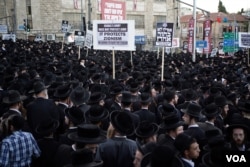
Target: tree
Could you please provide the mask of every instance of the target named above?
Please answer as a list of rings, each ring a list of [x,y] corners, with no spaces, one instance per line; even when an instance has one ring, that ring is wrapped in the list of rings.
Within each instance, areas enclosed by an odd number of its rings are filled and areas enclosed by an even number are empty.
[[[226,9],[221,0],[220,0],[218,6],[218,12],[228,13]]]

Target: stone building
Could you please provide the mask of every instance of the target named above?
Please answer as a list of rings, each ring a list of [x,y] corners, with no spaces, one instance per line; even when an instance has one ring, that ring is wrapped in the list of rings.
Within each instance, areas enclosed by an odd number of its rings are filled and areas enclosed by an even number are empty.
[[[8,31],[16,34],[18,38],[25,38],[27,34],[24,30],[24,24],[28,23],[30,27],[30,31],[27,36],[34,36],[37,34],[41,34],[46,39],[46,34],[55,34],[55,40],[61,40],[63,35],[61,32],[61,28],[62,20],[67,20],[71,26],[72,30],[81,30],[83,27],[83,17],[85,17],[86,24],[92,23],[92,20],[101,20],[101,15],[100,6],[101,0],[0,0],[1,7],[0,18],[0,23],[8,25]],[[112,0],[117,1],[125,2],[126,6],[126,20],[135,20],[135,32],[136,36],[142,36],[144,41],[138,47],[141,49],[149,49],[153,47],[155,40],[155,28],[156,22],[173,22],[176,26],[179,6],[180,5],[177,1],[169,0]],[[177,36],[179,29],[176,29],[175,37]]]

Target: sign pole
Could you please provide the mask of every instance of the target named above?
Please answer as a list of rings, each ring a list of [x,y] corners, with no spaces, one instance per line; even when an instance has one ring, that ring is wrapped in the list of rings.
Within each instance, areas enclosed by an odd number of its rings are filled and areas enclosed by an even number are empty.
[[[132,51],[130,51],[131,59],[131,66],[133,66],[133,55]]]
[[[163,81],[164,75],[164,47],[162,47],[162,69],[161,73],[162,73],[161,77],[161,81]]]
[[[88,51],[89,51],[87,47],[86,57],[88,57]]]
[[[64,33],[63,37],[62,46],[62,50],[61,48],[62,52],[64,48],[64,44],[65,36],[64,38],[65,34]]]
[[[115,53],[113,48],[112,53],[112,59],[113,73],[113,79],[115,79]]]
[[[160,53],[159,47],[157,47],[157,59],[159,59],[159,51]]]
[[[79,51],[78,54],[78,61],[80,58],[81,53],[80,50],[80,46],[78,46]]]
[[[249,60],[250,48],[248,50],[248,68],[249,66]]]

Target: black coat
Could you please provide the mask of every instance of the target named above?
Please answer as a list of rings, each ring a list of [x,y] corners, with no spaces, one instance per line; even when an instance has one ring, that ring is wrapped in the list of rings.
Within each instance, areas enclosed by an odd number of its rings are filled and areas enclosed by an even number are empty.
[[[133,113],[136,114],[140,117],[140,122],[145,121],[152,122],[156,123],[156,118],[155,114],[150,111],[146,109],[141,109]]]
[[[36,133],[35,130],[39,123],[49,120],[51,118],[59,121],[59,115],[57,107],[53,100],[41,98],[37,98],[27,106],[27,121],[32,133],[36,139],[41,138],[42,136]]]
[[[103,160],[103,167],[134,167],[133,162],[136,150],[137,150],[137,145],[135,141],[125,138],[121,138],[115,137],[110,139],[109,139],[104,143],[100,144],[97,150],[96,156],[96,160]]]
[[[56,139],[50,138],[42,138],[37,141],[37,143],[41,151],[41,154],[39,158],[33,160],[31,166],[34,167],[55,167],[55,156],[58,149],[61,144],[58,142],[54,140]]]

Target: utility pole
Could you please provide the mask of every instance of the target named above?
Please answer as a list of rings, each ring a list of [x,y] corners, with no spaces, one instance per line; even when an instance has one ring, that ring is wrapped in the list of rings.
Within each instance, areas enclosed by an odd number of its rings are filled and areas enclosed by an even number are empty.
[[[92,30],[91,19],[91,10],[92,12],[91,5],[91,0],[88,0],[88,30]]]
[[[192,61],[195,62],[196,60],[196,25],[197,27],[196,18],[196,0],[193,0],[193,13],[194,25],[193,40],[193,46]]]

